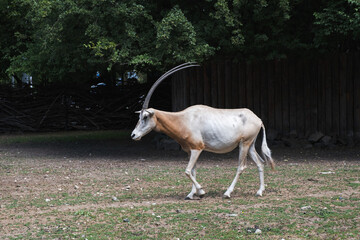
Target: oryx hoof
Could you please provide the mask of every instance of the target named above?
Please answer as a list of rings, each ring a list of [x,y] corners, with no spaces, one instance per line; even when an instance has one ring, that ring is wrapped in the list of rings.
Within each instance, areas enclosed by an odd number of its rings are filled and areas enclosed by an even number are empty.
[[[259,189],[256,194],[256,196],[257,196],[261,197],[264,190],[265,189]]]
[[[195,194],[201,198],[206,194],[204,190],[202,188],[196,191],[198,192]]]
[[[185,200],[194,200],[197,198],[194,199],[195,196],[196,198],[196,194],[194,192],[190,192],[185,198]]]
[[[230,194],[224,194],[223,197],[223,199],[230,199],[230,197],[231,199]]]
[[[202,195],[199,195],[201,196],[195,195],[200,198],[195,198],[187,196],[186,196],[184,200],[197,200],[202,199],[205,195],[206,194]]]

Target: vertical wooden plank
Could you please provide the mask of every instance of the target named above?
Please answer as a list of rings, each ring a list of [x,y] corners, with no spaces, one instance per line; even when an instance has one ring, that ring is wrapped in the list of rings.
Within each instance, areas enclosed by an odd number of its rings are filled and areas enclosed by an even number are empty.
[[[217,68],[217,62],[214,62],[214,60],[211,64],[211,106],[216,107],[218,107],[218,95],[217,78],[218,73]]]
[[[185,84],[184,73],[182,72],[178,72],[179,81],[178,85],[179,89],[179,96],[178,103],[179,101],[178,107],[178,111],[182,110],[184,106],[184,92]]]
[[[325,125],[325,132],[323,132],[327,135],[331,135],[332,133],[332,96],[331,81],[332,83],[331,76],[331,57],[327,57],[325,60],[324,72],[325,98]]]
[[[282,94],[281,87],[282,89],[281,82],[281,66],[279,60],[276,60],[275,63],[274,75],[274,79],[275,107],[275,127],[277,131],[281,134],[282,134],[282,107],[281,100],[282,96],[280,95]]]
[[[322,65],[322,59],[318,58],[317,61],[318,70],[317,73],[317,93],[316,97],[317,105],[317,122],[318,128],[315,130],[323,132],[323,125],[322,120],[323,114],[324,114],[322,110],[323,104],[321,101],[322,87],[322,73],[323,69]]]
[[[332,108],[333,106],[332,113],[332,135],[337,136],[341,135],[340,134],[340,90],[339,69],[339,64],[340,66],[339,60],[339,56],[336,54],[331,57],[331,65],[332,73],[331,71],[332,77]]]
[[[352,55],[354,54],[348,53],[346,55],[347,68],[346,71],[347,71],[346,82],[346,114],[347,120],[346,118],[347,126],[347,133],[346,133],[348,138],[353,138],[354,134],[354,100],[353,96],[354,98],[353,92],[354,94],[353,75],[353,62]]]
[[[189,106],[196,105],[197,101],[197,84],[196,73],[196,69],[185,69],[188,71],[189,87]]]
[[[185,82],[183,78],[184,78],[184,74],[183,72],[179,72],[177,73],[178,77],[178,92],[179,90],[178,99],[178,107],[177,111],[179,111],[183,109],[184,105],[184,92]]]
[[[197,96],[196,103],[199,104],[204,104],[204,90],[205,92],[204,83],[204,79],[203,74],[205,70],[203,65],[202,67],[196,68],[195,70],[196,74],[197,90],[196,92]]]
[[[227,60],[225,61],[224,72],[223,80],[224,82],[224,96],[225,108],[231,108],[232,93],[231,88],[231,77],[232,79],[231,72],[232,74],[231,67],[231,61]]]
[[[304,88],[304,116],[305,122],[304,121],[305,134],[304,132],[306,138],[308,136],[312,133],[310,131],[311,121],[311,106],[310,108],[311,91],[310,87],[311,87],[309,79],[309,64],[310,60],[306,59],[304,59],[303,63],[303,67],[302,71],[304,72],[303,76],[304,76],[303,80]]]
[[[211,104],[211,64],[209,63],[207,63],[204,68],[203,74],[204,84],[204,104],[210,106]]]
[[[259,71],[260,79],[260,83],[259,87],[260,91],[260,105],[261,103],[260,110],[261,112],[260,117],[266,126],[268,126],[269,119],[268,118],[268,90],[267,85],[268,87],[267,76],[268,76],[267,69],[267,61],[262,61],[260,65],[260,73]]]
[[[177,110],[182,110],[184,107],[184,97],[185,87],[186,83],[184,77],[184,72],[180,72],[179,75],[179,90],[180,88],[179,97],[179,109]]]
[[[185,82],[183,78],[184,73],[183,72],[180,72],[176,75],[178,75],[178,86],[179,92],[177,102],[178,102],[177,107],[177,111],[178,111],[182,110],[184,106],[183,107],[184,103],[183,105],[184,97],[184,90]]]
[[[295,68],[296,63],[295,59],[289,59],[289,104],[290,102],[289,107],[290,127],[290,134],[294,136],[298,135],[296,127],[296,97],[297,93],[296,84],[296,72],[295,74],[296,66]]]
[[[288,136],[290,132],[289,107],[289,87],[288,80],[289,82],[288,73],[288,61],[286,60],[281,60],[282,72],[282,114],[283,122],[282,120],[283,127],[282,125],[283,131],[283,135]]]
[[[248,107],[246,99],[247,99],[247,93],[246,76],[246,63],[244,62],[240,63],[239,64],[239,75],[238,73],[239,81],[239,91],[238,89],[239,95],[239,107],[243,108],[244,107]]]
[[[260,95],[259,90],[260,92],[259,75],[259,62],[257,61],[255,62],[253,62],[252,80],[253,84],[253,110],[256,115],[260,116],[261,112],[260,111]]]
[[[317,115],[317,106],[318,108],[317,101],[317,79],[318,73],[317,75],[318,69],[318,64],[317,60],[313,59],[309,60],[308,72],[308,76],[309,76],[308,80],[306,84],[309,86],[309,95],[307,96],[309,101],[309,124],[307,125],[308,129],[308,133],[309,135],[316,132],[318,127]]]
[[[238,77],[239,71],[239,64],[237,63],[232,63],[231,66],[232,75],[231,80],[231,90],[232,94],[231,104],[231,108],[239,108],[239,94],[240,94],[238,90],[239,90],[239,75]]]
[[[178,92],[177,81],[178,75],[176,74],[174,74],[171,80],[172,92],[172,111],[177,111],[177,105],[178,103],[177,104],[178,95],[177,97]]]
[[[184,79],[184,84],[185,82],[184,89],[184,99],[183,106],[182,110],[190,106],[190,78],[188,69],[187,69],[183,71]]]
[[[224,62],[222,61],[217,63],[217,75],[218,93],[218,107],[220,108],[224,108],[225,106],[225,85]]]
[[[354,78],[353,76],[354,84],[354,132],[355,138],[356,140],[360,140],[360,68],[357,66],[360,66],[360,54],[358,51],[355,55],[354,68]]]
[[[178,84],[179,90],[179,96],[178,103],[179,101],[178,107],[178,111],[182,110],[184,107],[184,91],[186,83],[185,84],[184,74],[183,72],[179,72],[178,74],[179,80],[179,86]]]
[[[300,137],[304,137],[305,135],[305,122],[304,117],[305,119],[304,108],[304,83],[303,68],[303,64],[304,60],[303,59],[299,59],[297,63],[297,68],[296,72],[297,78],[296,82],[297,90],[297,123],[296,121],[298,136]]]
[[[246,66],[246,96],[247,94],[246,99],[247,105],[250,110],[252,110],[254,109],[253,100],[253,86],[252,69],[252,65],[251,63],[247,63]]]
[[[326,133],[326,114],[325,107],[326,109],[325,103],[326,105],[325,98],[325,60],[320,58],[319,62],[318,81],[318,130],[323,133]]]
[[[271,60],[273,61],[269,61],[267,65],[267,78],[268,100],[267,98],[268,104],[268,129],[275,129],[275,92],[274,87],[275,89],[274,82],[274,74],[275,64],[275,60]]]
[[[339,58],[340,65],[339,72],[339,76],[340,84],[339,82],[340,98],[340,104],[339,108],[340,110],[340,137],[345,138],[346,138],[346,76],[346,58],[345,54],[340,54],[340,60]]]

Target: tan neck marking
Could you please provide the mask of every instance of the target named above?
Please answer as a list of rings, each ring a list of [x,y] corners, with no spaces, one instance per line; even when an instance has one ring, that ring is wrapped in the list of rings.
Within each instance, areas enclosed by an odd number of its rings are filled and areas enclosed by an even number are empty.
[[[163,133],[167,135],[175,140],[179,142],[179,140],[183,138],[184,134],[184,130],[186,132],[182,124],[179,120],[178,113],[171,113],[160,111],[156,111],[155,114],[157,125],[156,123],[156,128],[155,130]]]
[[[156,126],[155,130],[163,133],[167,135],[172,138],[180,144],[185,151],[192,149],[204,149],[204,143],[200,140],[195,140],[192,135],[191,131],[188,129],[184,123],[184,118],[182,118],[181,112],[173,113],[165,112],[156,110],[154,117],[156,117]]]

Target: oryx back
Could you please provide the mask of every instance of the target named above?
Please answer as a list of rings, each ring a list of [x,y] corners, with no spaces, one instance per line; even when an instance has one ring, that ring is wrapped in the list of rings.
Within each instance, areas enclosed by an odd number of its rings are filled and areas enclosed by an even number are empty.
[[[190,126],[193,134],[196,138],[201,138],[205,146],[204,150],[212,152],[223,153],[231,151],[238,146],[239,142],[241,142],[254,139],[260,130],[262,122],[254,113],[247,109],[217,109],[200,105],[198,105],[184,110],[184,115],[188,126]]]

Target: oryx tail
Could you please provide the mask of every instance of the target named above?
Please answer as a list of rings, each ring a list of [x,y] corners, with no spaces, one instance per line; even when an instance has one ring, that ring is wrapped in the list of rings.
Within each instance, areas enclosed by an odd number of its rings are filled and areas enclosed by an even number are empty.
[[[267,144],[266,137],[266,132],[263,123],[261,127],[263,131],[263,137],[262,144],[261,148],[262,154],[266,162],[270,163],[272,169],[274,170],[275,168],[275,163],[271,156],[271,151],[268,146]]]

